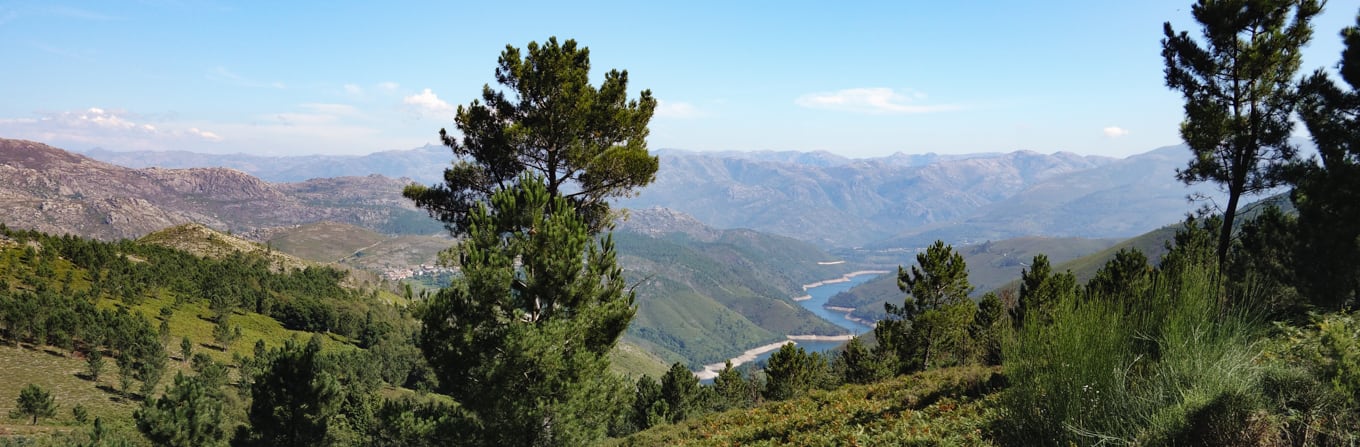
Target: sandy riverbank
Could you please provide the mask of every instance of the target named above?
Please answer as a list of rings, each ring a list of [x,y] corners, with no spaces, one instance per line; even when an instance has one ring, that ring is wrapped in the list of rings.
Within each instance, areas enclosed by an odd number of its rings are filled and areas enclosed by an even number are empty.
[[[804,301],[812,299],[812,295],[802,295],[804,296],[793,297],[792,300],[796,302],[799,301]]]
[[[753,361],[760,355],[780,348],[790,341],[780,341],[747,350],[742,354],[730,360],[734,367]],[[705,365],[703,369],[693,374],[701,380],[709,380],[717,377],[718,373],[726,367],[726,362],[722,362]]]
[[[835,278],[802,285],[804,292],[808,289],[818,287],[829,284],[847,282],[856,276],[872,274],[886,274],[891,272],[883,270],[863,270],[845,274],[838,278]]]
[[[773,343],[750,349],[735,358],[730,359],[734,367],[753,361],[762,354],[779,349],[784,345],[791,342],[797,344],[797,341],[849,341],[854,335],[788,335],[787,340]],[[725,362],[706,364],[702,370],[693,373],[699,380],[709,380],[717,377],[718,373],[727,366]]]
[[[876,322],[852,316],[854,308],[834,306],[822,306],[826,309],[839,312],[844,312],[844,318],[846,319],[872,328],[876,326]]]
[[[817,341],[848,341],[854,337],[854,335],[790,335],[786,337],[790,340]]]

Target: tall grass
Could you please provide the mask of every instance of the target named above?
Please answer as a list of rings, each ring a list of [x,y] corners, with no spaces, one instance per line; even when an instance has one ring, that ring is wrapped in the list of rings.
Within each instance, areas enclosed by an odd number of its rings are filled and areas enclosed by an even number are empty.
[[[1086,299],[1073,295],[1062,298],[1050,325],[1022,328],[1016,340],[1005,347],[1006,373],[1012,383],[1001,399],[1007,413],[998,426],[997,436],[1011,443],[1025,445],[1234,444],[1254,436],[1262,401],[1259,390],[1266,368],[1259,362],[1265,325],[1247,311],[1220,311],[1220,292],[1212,270],[1200,266],[1159,273],[1155,278],[1118,293]]]

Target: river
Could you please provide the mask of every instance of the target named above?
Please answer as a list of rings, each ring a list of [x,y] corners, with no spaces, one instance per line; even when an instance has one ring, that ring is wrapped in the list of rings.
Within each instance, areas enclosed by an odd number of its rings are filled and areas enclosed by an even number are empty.
[[[795,302],[817,315],[832,323],[842,327],[857,335],[870,331],[871,327],[862,323],[848,319],[846,313],[827,309],[823,307],[832,296],[868,281],[885,272],[874,271],[862,274],[854,274],[841,278],[827,280],[805,286],[807,296],[796,298]],[[733,360],[734,365],[749,362],[764,363],[777,349],[782,343],[755,348],[742,358]],[[798,340],[794,343],[809,352],[823,352],[835,349],[846,342],[844,340]],[[705,381],[711,380],[724,365],[720,363],[706,366],[705,370],[699,371],[696,375]]]

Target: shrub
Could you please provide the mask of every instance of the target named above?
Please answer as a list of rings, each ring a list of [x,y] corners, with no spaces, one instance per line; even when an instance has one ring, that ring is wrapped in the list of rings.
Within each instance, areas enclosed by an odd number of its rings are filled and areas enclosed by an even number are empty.
[[[1219,311],[1219,292],[1212,268],[1194,265],[1161,272],[1146,286],[1127,291],[1129,299],[1101,300],[1065,299],[1054,308],[1052,325],[1022,327],[1017,341],[1006,345],[1007,373],[1012,385],[1002,398],[1007,414],[996,432],[1024,445],[1092,444],[1105,442],[1166,444],[1189,440],[1190,432],[1220,440],[1253,438],[1265,422],[1258,414],[1264,403],[1260,392],[1266,367],[1257,362],[1263,350],[1263,325],[1246,311]]]

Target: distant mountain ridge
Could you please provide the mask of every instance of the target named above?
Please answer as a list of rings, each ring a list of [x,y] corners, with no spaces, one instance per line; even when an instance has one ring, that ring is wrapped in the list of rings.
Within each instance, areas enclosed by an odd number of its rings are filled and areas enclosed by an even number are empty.
[[[807,157],[784,153],[748,154],[739,156],[710,153],[663,151],[656,181],[632,198],[621,200],[619,204],[631,208],[666,207],[687,213],[718,228],[750,228],[811,241],[827,247],[861,245],[892,236],[910,228],[964,219],[986,205],[1001,201],[1034,184],[1062,174],[1098,168],[1117,161],[1113,158],[1066,153],[1044,154],[1028,151],[992,155],[911,157],[902,155],[892,157],[843,161],[827,154],[816,159],[831,161],[814,164],[799,162]]]
[[[748,228],[816,243],[825,248],[865,247],[876,250],[923,247],[935,239],[961,244],[1028,236],[1106,238],[1131,237],[1176,219],[1194,206],[1184,198],[1192,194],[1221,196],[1211,184],[1185,186],[1174,178],[1175,169],[1183,166],[1190,153],[1182,146],[1172,146],[1120,159],[1060,152],[1046,154],[1030,151],[966,154],[897,154],[873,158],[850,158],[823,151],[692,152],[674,149],[655,150],[661,160],[656,180],[633,197],[616,201],[620,207],[643,209],[660,207],[686,213],[715,228]],[[88,155],[125,165],[175,167],[228,166],[273,181],[292,181],[346,175],[404,176],[426,184],[438,182],[453,156],[446,147],[429,145],[417,149],[380,152],[363,156],[294,156],[212,155],[183,152],[112,152],[92,149]]]
[[[135,238],[174,225],[196,222],[219,230],[246,233],[260,229],[328,220],[351,223],[389,233],[435,233],[442,227],[399,195],[402,187],[411,181],[377,176],[318,179],[300,183],[268,183],[239,170],[226,168],[132,169],[99,161],[33,141],[0,139],[0,221],[15,228],[29,228],[53,234],[72,234],[101,239]]]
[[[376,174],[396,178],[410,178],[422,183],[433,183],[441,180],[444,167],[451,163],[453,156],[445,146],[427,145],[422,147],[406,150],[388,150],[360,156],[330,155],[279,156],[264,156],[245,154],[208,154],[183,151],[113,151],[97,148],[84,152],[88,157],[117,165],[134,168],[162,167],[166,168],[225,167],[243,171],[270,182],[298,182],[317,178],[360,177]]]

